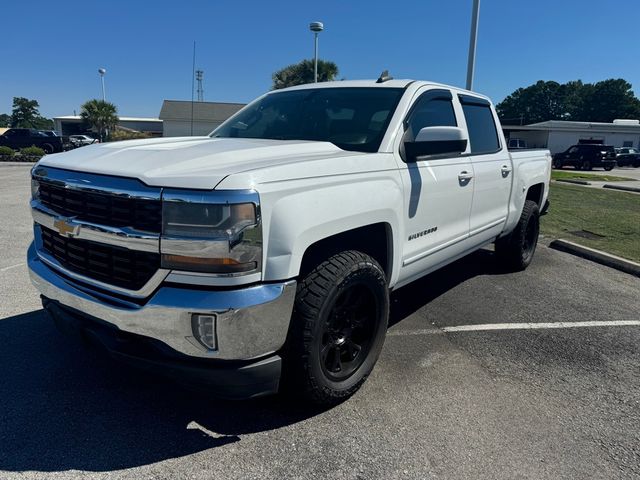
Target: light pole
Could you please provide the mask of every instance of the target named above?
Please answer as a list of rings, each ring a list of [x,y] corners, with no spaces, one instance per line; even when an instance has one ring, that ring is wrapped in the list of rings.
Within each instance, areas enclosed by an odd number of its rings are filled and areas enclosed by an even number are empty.
[[[473,86],[474,73],[475,67],[475,61],[478,25],[479,19],[479,14],[480,0],[473,0],[473,8],[471,22],[470,40],[467,72],[466,87],[467,90],[471,90]]]
[[[99,67],[98,72],[101,78],[102,92],[103,101],[106,101],[105,89],[104,76],[106,73],[106,69],[104,68],[100,68]]]
[[[309,28],[314,34],[314,83],[318,83],[317,82],[318,73],[317,75],[318,58],[318,34],[322,31],[324,27],[322,22],[311,22]]]

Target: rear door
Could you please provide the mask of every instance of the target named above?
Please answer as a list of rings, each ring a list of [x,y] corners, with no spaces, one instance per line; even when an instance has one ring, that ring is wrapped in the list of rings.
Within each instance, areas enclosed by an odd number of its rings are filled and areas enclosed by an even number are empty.
[[[459,95],[465,121],[469,136],[470,150],[470,158],[474,173],[474,189],[470,220],[470,236],[479,243],[492,238],[501,233],[507,217],[513,175],[511,158],[501,139],[497,127],[499,123],[489,102],[485,99],[466,95]]]
[[[473,194],[473,170],[470,158],[464,155],[422,157],[417,162],[406,163],[400,153],[402,139],[397,141],[395,150],[404,186],[405,235],[403,253],[403,264],[399,282],[404,283],[423,274],[465,248],[464,241],[469,237],[469,219]],[[417,97],[403,123],[405,132],[410,129],[414,136],[421,128],[437,126],[462,126],[460,119],[462,113],[457,100],[448,89],[426,89],[418,90]]]

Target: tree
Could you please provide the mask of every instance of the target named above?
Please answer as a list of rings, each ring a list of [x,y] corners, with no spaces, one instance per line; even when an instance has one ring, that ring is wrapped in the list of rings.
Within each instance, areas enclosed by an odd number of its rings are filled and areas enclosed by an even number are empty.
[[[11,116],[7,114],[0,114],[0,127],[10,127],[11,123]]]
[[[24,128],[47,129],[51,129],[53,126],[53,121],[41,116],[38,109],[39,105],[38,101],[29,99],[22,97],[14,97],[12,114],[10,118],[10,126],[14,128]]]
[[[102,100],[94,99],[86,102],[81,106],[81,116],[84,122],[89,125],[92,129],[98,133],[101,141],[104,141],[106,133],[110,130],[114,129],[119,119],[117,115],[117,109],[114,104]]]
[[[549,120],[567,120],[601,122],[610,122],[617,118],[640,118],[640,102],[633,93],[631,84],[622,79],[611,79],[592,84],[586,84],[579,80],[561,84],[551,81],[539,81],[527,88],[519,88],[497,105],[498,114],[504,123],[534,123]]]
[[[623,79],[609,79],[593,84],[584,96],[584,100],[581,111],[581,116],[587,119],[587,121],[606,122],[612,122],[615,118],[626,119],[640,119],[640,100],[636,98],[632,90],[632,85]]]
[[[291,86],[310,83],[314,82],[314,60],[305,59],[296,64],[292,64],[277,71],[272,75],[273,84],[272,89],[279,89]],[[338,67],[335,63],[330,61],[318,60],[318,82],[323,82],[335,80],[339,71]]]

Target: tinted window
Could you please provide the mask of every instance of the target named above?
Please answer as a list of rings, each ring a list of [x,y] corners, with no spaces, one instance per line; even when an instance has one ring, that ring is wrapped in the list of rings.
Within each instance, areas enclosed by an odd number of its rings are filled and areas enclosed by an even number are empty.
[[[491,110],[489,105],[483,105],[463,103],[462,105],[468,129],[471,149],[472,154],[490,153],[499,150],[499,144],[498,135]]]
[[[422,128],[436,126],[457,126],[457,123],[452,103],[450,99],[442,98],[434,98],[428,93],[416,102],[412,112],[408,124],[414,137]]]
[[[222,125],[212,133],[212,137],[274,139],[279,140],[306,140],[331,142],[342,149],[367,152],[376,152],[379,147],[391,117],[404,90],[396,88],[350,88],[328,88],[306,89],[273,93],[255,101]]]

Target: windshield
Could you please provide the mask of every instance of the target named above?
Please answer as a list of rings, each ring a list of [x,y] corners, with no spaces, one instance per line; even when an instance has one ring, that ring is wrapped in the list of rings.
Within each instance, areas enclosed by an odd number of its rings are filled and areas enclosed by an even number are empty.
[[[253,138],[283,140],[305,140],[330,142],[343,149],[366,152],[376,152],[379,147],[391,117],[403,93],[403,88],[369,88],[339,87],[333,88],[303,89],[269,94],[250,104],[235,116],[225,122],[212,133],[211,137],[236,138]]]

